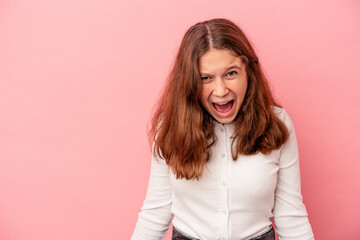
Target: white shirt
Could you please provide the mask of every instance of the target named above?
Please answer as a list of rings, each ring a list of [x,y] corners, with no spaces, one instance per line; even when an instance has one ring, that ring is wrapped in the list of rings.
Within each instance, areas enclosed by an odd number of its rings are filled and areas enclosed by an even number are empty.
[[[223,124],[215,123],[216,144],[212,147],[212,155],[205,168],[201,180],[193,180],[177,179],[164,160],[152,156],[151,171],[147,194],[137,221],[132,240],[158,240],[163,239],[173,216],[173,224],[176,228],[190,236],[203,240],[230,239],[236,240],[247,239],[260,234],[266,232],[271,224],[270,218],[274,218],[275,228],[280,240],[293,239],[309,240],[314,238],[310,224],[307,217],[307,212],[302,200],[297,141],[292,122],[285,110],[275,107],[274,111],[285,124],[289,131],[289,138],[283,146],[267,155],[260,153],[253,155],[240,155],[235,162],[231,158],[231,138],[234,128],[234,124]]]

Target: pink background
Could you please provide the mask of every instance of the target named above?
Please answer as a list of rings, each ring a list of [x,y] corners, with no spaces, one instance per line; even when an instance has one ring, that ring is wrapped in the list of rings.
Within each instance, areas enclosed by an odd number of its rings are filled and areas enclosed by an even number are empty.
[[[297,131],[301,161],[302,191],[316,239],[360,239],[360,146],[360,116],[358,95],[360,88],[360,3],[354,0],[322,1],[305,0],[245,1],[232,1],[186,0],[180,1],[58,0],[49,1],[1,0],[0,6],[0,240],[67,240],[130,239],[146,191],[150,164],[150,151],[146,134],[147,122],[184,32],[194,23],[215,17],[226,17],[240,25],[248,35],[255,47],[277,98],[292,116]]]

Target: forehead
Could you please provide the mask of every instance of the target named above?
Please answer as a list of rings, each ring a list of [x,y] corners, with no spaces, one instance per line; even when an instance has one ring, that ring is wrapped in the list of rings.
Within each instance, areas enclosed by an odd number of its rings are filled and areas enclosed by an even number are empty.
[[[200,58],[199,61],[199,68],[200,72],[204,72],[221,70],[228,67],[232,65],[236,65],[240,67],[242,65],[242,61],[241,59],[234,51],[226,49],[211,49],[203,54]]]

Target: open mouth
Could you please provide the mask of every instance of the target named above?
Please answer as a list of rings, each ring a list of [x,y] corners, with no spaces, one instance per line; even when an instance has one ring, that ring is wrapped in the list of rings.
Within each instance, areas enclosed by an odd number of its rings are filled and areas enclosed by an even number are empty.
[[[214,109],[219,112],[221,113],[225,113],[229,112],[232,108],[234,103],[234,100],[230,100],[230,101],[222,103],[211,103]]]

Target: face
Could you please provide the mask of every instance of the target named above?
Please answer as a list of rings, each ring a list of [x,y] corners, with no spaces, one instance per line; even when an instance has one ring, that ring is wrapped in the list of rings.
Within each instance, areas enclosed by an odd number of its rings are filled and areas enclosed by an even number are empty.
[[[222,49],[213,49],[208,51],[199,58],[199,68],[201,76],[202,85],[202,89],[200,101],[202,105],[211,116],[220,123],[230,123],[234,121],[242,105],[247,89],[247,82],[246,65],[237,54],[230,50]]]

